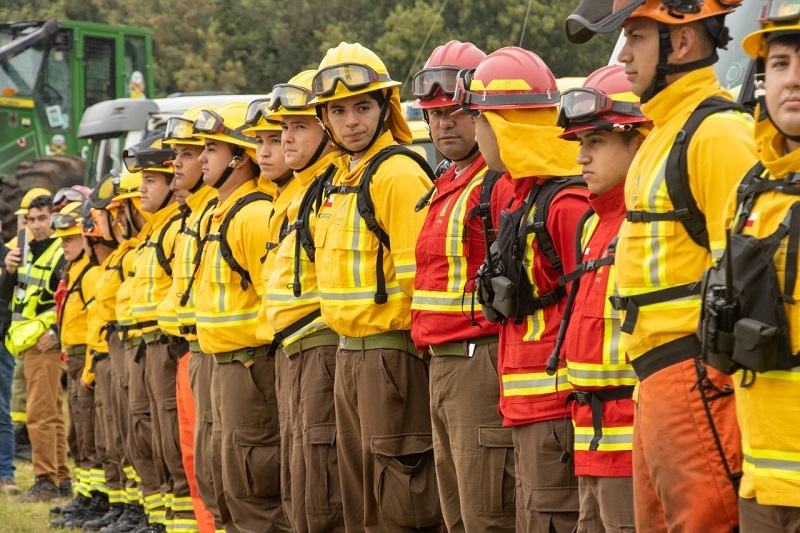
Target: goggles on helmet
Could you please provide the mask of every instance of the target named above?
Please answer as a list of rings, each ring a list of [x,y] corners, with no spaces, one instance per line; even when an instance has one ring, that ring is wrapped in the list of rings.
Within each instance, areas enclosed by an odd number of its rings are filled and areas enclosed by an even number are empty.
[[[172,140],[176,141],[185,140],[196,140],[194,129],[194,121],[180,117],[170,117],[167,123],[164,136],[164,140]]]
[[[66,230],[77,226],[80,219],[79,219],[78,215],[73,214],[53,213],[51,216],[51,228],[58,230]]]
[[[309,104],[315,97],[314,93],[303,87],[291,84],[278,84],[273,87],[268,106],[270,110],[275,111],[281,106],[288,110],[302,110],[307,108]]]
[[[318,96],[332,96],[335,92],[337,83],[340,82],[350,91],[356,91],[366,88],[373,83],[380,81],[391,81],[391,78],[386,74],[380,74],[368,65],[357,63],[343,63],[323,68],[313,78],[311,91]]]
[[[84,202],[86,199],[85,195],[79,191],[71,188],[64,188],[57,191],[53,198],[53,205],[58,209],[59,209],[69,203],[76,202]]]
[[[246,136],[241,133],[241,129],[244,129],[247,124],[242,125],[239,129],[233,130],[225,126],[224,119],[221,115],[213,111],[205,109],[201,111],[194,123],[194,128],[195,132],[212,135],[222,134],[249,143],[253,141],[250,137]]]
[[[262,117],[266,118],[269,109],[270,99],[268,98],[260,98],[253,101],[249,104],[246,112],[245,123],[246,124],[251,127],[256,125]]]
[[[643,116],[639,106],[632,102],[615,101],[603,91],[591,88],[573,88],[564,92],[561,97],[561,105],[557,125],[565,129],[571,121],[587,121],[611,112],[627,115],[638,116]]]
[[[434,94],[437,88],[447,95],[452,96],[456,89],[460,68],[451,66],[441,66],[420,70],[414,77],[412,83],[412,92],[415,97],[421,99],[430,99]]]
[[[119,174],[115,171],[111,171],[111,173],[101,180],[91,192],[88,198],[89,203],[93,208],[100,209],[106,208],[114,196],[115,187],[118,183],[119,179]]]
[[[761,23],[770,22],[783,22],[794,21],[800,19],[800,1],[796,0],[766,0],[762,9],[760,16]]]
[[[123,161],[127,169],[131,172],[139,172],[146,168],[157,167],[161,167],[171,165],[175,157],[175,152],[171,149],[148,149],[139,151],[135,151],[133,147],[123,151]]]
[[[484,108],[489,108],[519,105],[546,104],[553,104],[560,96],[559,91],[541,93],[484,94],[469,91],[475,69],[462,69],[458,74],[456,87],[453,97],[454,102],[461,105],[465,112],[473,116],[480,116],[480,110],[468,108],[471,103]]]

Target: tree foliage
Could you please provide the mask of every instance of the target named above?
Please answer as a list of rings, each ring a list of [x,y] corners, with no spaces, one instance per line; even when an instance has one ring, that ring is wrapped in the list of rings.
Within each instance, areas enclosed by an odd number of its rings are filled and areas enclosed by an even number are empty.
[[[434,48],[452,39],[472,42],[488,52],[510,45],[520,45],[539,54],[551,68],[555,76],[584,76],[608,62],[616,35],[597,37],[589,44],[578,46],[570,44],[564,36],[563,22],[578,0],[372,0],[296,0],[290,3],[271,0],[45,0],[0,0],[0,21],[38,20],[53,17],[146,27],[153,31],[155,59],[153,69],[158,96],[180,91],[223,90],[244,93],[267,93],[274,84],[286,81],[299,71],[316,67],[327,49],[343,41],[358,42],[374,50],[385,62],[393,78],[407,82],[424,63]],[[404,98],[410,98],[409,83],[405,83]]]

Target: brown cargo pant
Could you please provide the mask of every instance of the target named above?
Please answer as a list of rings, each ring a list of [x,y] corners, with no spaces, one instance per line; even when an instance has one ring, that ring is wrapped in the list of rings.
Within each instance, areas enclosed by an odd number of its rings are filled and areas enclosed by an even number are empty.
[[[129,456],[127,438],[129,431],[128,384],[128,373],[125,355],[126,351],[117,335],[111,335],[108,340],[109,358],[111,362],[112,376],[112,384],[110,393],[110,412],[106,410],[105,415],[110,428],[106,435],[108,450],[112,450],[119,456],[119,466],[122,472],[127,500],[128,504],[139,504],[139,488],[136,479],[136,473]]]
[[[96,449],[98,453],[98,459],[102,464],[105,477],[105,482],[108,488],[110,503],[125,503],[124,490],[124,475],[120,463],[120,450],[113,449],[113,438],[111,434],[114,430],[111,391],[114,386],[114,381],[112,364],[109,356],[99,359],[95,358],[94,366],[95,378],[95,415]]]
[[[739,498],[740,528],[741,533],[779,533],[800,531],[800,507],[794,507],[771,505],[761,505],[754,499]]]
[[[91,471],[102,467],[97,455],[95,444],[95,391],[87,391],[80,384],[86,358],[84,354],[68,356],[67,361],[69,426],[68,435],[68,441],[70,452],[74,460],[77,476],[77,483],[73,490],[90,498],[91,484]]]
[[[438,532],[442,530],[442,517],[439,503],[433,452],[428,379],[428,366],[423,360],[407,351],[395,349],[375,349],[355,351],[338,349],[334,389],[337,430],[337,453],[343,500],[344,517],[347,531],[386,533],[419,531]]]
[[[261,356],[250,359],[249,367],[238,361],[217,365],[212,380],[213,429],[212,434],[212,460],[221,464],[223,480],[221,486],[215,485],[215,490],[223,490],[217,497],[218,502],[221,496],[229,509],[231,523],[222,522],[227,533],[291,532],[283,511],[280,489],[280,433],[276,392],[275,357]]]
[[[433,356],[430,362],[430,387],[434,453],[439,493],[445,523],[450,533],[488,531],[513,533],[516,527],[514,450],[511,428],[504,428],[497,408],[499,400],[499,380],[496,368],[498,343],[474,346],[465,342],[465,355]]]
[[[293,515],[292,477],[290,469],[292,464],[293,444],[293,430],[291,418],[291,371],[288,358],[279,354],[275,358],[275,367],[276,381],[275,388],[278,408],[280,432],[280,465],[281,497],[284,513],[291,529],[296,530]]]
[[[579,476],[580,515],[576,533],[632,533],[636,531],[634,520],[633,501],[633,482],[632,477],[613,477]]]
[[[336,424],[334,402],[334,380],[336,365],[336,346],[323,346],[302,351],[288,359],[282,349],[275,357],[287,359],[291,373],[291,419],[293,434],[293,447],[291,469],[294,528],[297,533],[345,532],[336,447]]]
[[[27,412],[27,427],[31,443],[33,471],[35,476],[43,476],[56,485],[70,477],[67,461],[67,447],[65,421],[62,407],[63,401],[61,378],[66,369],[66,363],[62,360],[60,350],[41,352],[35,346],[22,353],[27,394],[26,408]]]

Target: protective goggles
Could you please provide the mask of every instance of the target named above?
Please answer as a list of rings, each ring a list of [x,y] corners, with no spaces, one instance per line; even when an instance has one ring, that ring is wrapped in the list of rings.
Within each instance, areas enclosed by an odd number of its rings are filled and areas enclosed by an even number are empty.
[[[256,125],[262,117],[266,118],[269,108],[270,98],[259,98],[250,103],[247,109],[245,120],[245,124],[252,127]]]
[[[412,92],[415,97],[421,99],[430,99],[434,94],[437,88],[450,97],[455,93],[458,79],[458,74],[461,69],[457,67],[447,66],[441,66],[420,70],[414,77],[412,81]]]
[[[53,198],[53,206],[62,206],[74,202],[84,202],[86,199],[85,195],[79,191],[71,188],[64,188],[57,191]]]
[[[288,110],[302,110],[306,109],[315,97],[314,93],[303,87],[290,84],[279,84],[274,86],[269,100],[268,107],[270,110],[275,111],[281,106]]]
[[[383,81],[392,81],[388,74],[380,74],[372,68],[367,65],[356,63],[343,63],[321,69],[313,78],[311,91],[317,96],[330,96],[334,94],[336,89],[337,83],[342,83],[348,90],[353,91],[364,89],[376,82]]]
[[[96,209],[103,209],[108,206],[114,195],[115,187],[115,179],[118,184],[119,178],[117,171],[113,171],[102,179],[91,192],[88,199],[90,206]]]
[[[170,117],[167,123],[164,136],[164,140],[173,140],[177,141],[184,140],[196,140],[194,129],[194,122],[190,120],[179,117]]]
[[[627,102],[615,101],[601,90],[589,88],[573,88],[564,92],[561,97],[561,106],[557,125],[565,129],[572,121],[585,122],[611,112],[627,115],[638,116],[643,116],[639,106],[633,102]]]
[[[760,16],[761,23],[768,22],[777,22],[775,23],[795,21],[800,19],[800,0],[766,0],[762,9]]]
[[[453,95],[454,102],[461,105],[463,110],[468,114],[474,116],[480,116],[481,109],[472,109],[468,106],[473,104],[484,109],[489,109],[507,107],[513,107],[521,105],[551,105],[558,101],[561,92],[557,91],[542,93],[487,94],[469,91],[475,69],[464,69],[459,72],[455,91]]]
[[[66,230],[72,228],[77,227],[80,220],[79,216],[74,214],[53,213],[51,216],[51,228],[58,230]]]
[[[170,166],[175,157],[175,152],[171,149],[156,149],[150,148],[139,151],[134,151],[132,147],[123,151],[123,161],[127,169],[131,172],[139,172],[147,168]]]
[[[245,123],[239,130],[233,130],[224,125],[224,118],[214,111],[208,110],[202,110],[194,123],[194,130],[200,133],[212,135],[217,135],[222,134],[244,142],[253,142],[252,138],[242,134],[240,130],[249,125]]]

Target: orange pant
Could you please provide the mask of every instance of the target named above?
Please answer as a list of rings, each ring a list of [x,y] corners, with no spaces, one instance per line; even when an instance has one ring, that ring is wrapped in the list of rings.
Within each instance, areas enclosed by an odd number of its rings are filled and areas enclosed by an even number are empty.
[[[215,529],[213,516],[204,506],[199,494],[195,477],[193,438],[195,423],[195,406],[194,399],[190,385],[188,369],[189,357],[188,353],[178,360],[176,390],[180,443],[183,464],[189,485],[192,502],[200,533],[214,533]]]
[[[634,426],[633,461],[635,527],[638,533],[660,533],[676,531],[687,533],[729,533],[738,523],[737,496],[729,480],[704,407],[699,386],[695,386],[698,378],[694,360],[687,360],[659,371],[640,383]],[[742,463],[741,438],[737,423],[733,393],[709,401],[709,408],[725,454],[725,461],[732,472],[740,472]],[[708,367],[708,379],[719,389],[732,388],[731,378]],[[716,393],[710,389],[705,395],[713,397]]]

